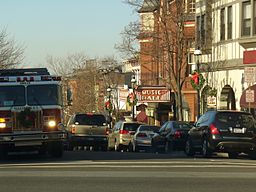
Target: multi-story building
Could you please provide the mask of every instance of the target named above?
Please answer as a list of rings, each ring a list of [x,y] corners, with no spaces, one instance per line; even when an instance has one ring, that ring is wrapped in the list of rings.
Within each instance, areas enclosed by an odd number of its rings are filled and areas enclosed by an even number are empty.
[[[255,78],[256,70],[253,68],[256,67],[256,0],[220,0],[216,1],[210,0],[196,0],[196,30],[197,46],[202,50],[202,56],[200,62],[202,68],[201,69],[208,78],[207,85],[213,90],[217,90],[211,95],[215,98],[212,103],[214,107],[219,109],[240,110],[248,110],[255,114],[256,103],[255,90],[256,92]],[[204,88],[201,93],[203,98],[202,105],[205,111],[209,107],[207,101],[208,95]]]
[[[173,67],[178,72],[179,66],[182,71],[180,79],[184,79],[184,82],[182,86],[182,106],[184,113],[182,114],[185,120],[195,121],[196,110],[196,92],[191,85],[188,77],[191,72],[192,65],[188,64],[192,62],[191,56],[193,56],[194,49],[195,19],[195,0],[186,0],[185,5],[183,10],[186,14],[186,18],[181,22],[184,27],[185,33],[181,32],[177,32],[177,28],[178,18],[173,18],[177,15],[177,5],[175,0],[144,0],[142,7],[139,11],[141,20],[141,32],[139,36],[140,48],[140,53],[139,62],[141,71],[140,80],[140,85],[137,91],[137,95],[140,102],[146,102],[148,105],[147,110],[150,123],[158,124],[170,119],[176,118],[176,109],[174,91],[170,84],[173,78],[174,78],[169,67]],[[184,47],[182,52],[177,53],[177,36],[181,34],[186,36],[186,50]],[[165,22],[169,22],[168,27],[163,27]],[[170,35],[169,40],[166,39],[166,32]],[[184,53],[184,57],[180,59],[178,56]],[[167,58],[172,58],[171,61]],[[167,17],[171,18],[173,19],[167,19]]]

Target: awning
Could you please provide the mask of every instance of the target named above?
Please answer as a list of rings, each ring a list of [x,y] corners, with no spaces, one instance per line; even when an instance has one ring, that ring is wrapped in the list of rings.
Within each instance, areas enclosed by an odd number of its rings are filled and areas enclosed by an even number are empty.
[[[242,108],[256,108],[256,84],[251,86],[250,87],[243,91],[243,92],[240,99],[240,107]],[[253,90],[254,92],[254,97],[251,98],[250,95],[249,96],[250,98],[246,98],[246,93],[249,90]],[[255,102],[246,102],[249,100],[253,100]],[[248,94],[247,96],[248,97]],[[250,107],[249,106],[250,104]]]

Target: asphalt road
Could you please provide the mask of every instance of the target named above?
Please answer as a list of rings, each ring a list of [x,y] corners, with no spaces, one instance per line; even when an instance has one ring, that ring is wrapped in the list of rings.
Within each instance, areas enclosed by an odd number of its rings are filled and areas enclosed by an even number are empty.
[[[183,192],[210,192],[217,191],[234,192],[247,191],[245,192],[255,191],[256,171],[256,161],[252,161],[245,157],[238,159],[229,159],[225,156],[218,156],[208,159],[204,159],[200,157],[192,158],[187,158],[183,153],[167,154],[133,153],[103,152],[73,151],[75,152],[65,152],[64,157],[60,159],[41,158],[36,155],[13,155],[7,160],[0,163],[0,181],[1,191],[20,192],[66,192],[81,191],[86,192],[91,191],[96,192],[100,191],[109,192],[125,192],[129,191],[144,192],[149,192],[153,191],[162,192],[168,191]]]

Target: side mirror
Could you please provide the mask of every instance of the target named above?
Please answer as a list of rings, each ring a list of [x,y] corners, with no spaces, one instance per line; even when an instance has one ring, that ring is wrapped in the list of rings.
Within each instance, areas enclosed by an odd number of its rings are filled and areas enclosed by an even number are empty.
[[[60,123],[57,125],[58,129],[58,130],[65,131],[65,125],[62,123]]]

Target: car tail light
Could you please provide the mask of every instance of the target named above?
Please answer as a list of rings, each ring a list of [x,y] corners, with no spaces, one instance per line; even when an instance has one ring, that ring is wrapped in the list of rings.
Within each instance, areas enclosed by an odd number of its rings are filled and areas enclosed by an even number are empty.
[[[181,131],[175,131],[174,136],[175,139],[181,138],[182,134]]]
[[[146,137],[148,136],[144,133],[139,133],[138,132],[137,137]]]
[[[76,127],[74,126],[72,126],[71,131],[71,132],[73,135],[76,131]]]
[[[210,127],[210,133],[214,135],[220,134],[219,129],[218,131],[217,126],[216,128],[214,124],[211,124]]]
[[[109,135],[109,128],[106,128],[105,133],[105,135]]]
[[[129,131],[127,130],[121,130],[120,129],[119,134],[129,134]]]

